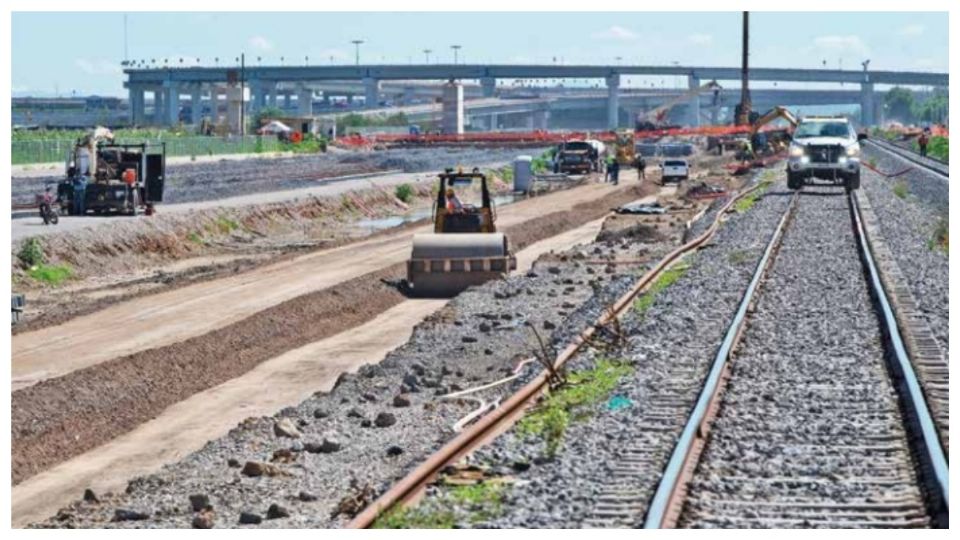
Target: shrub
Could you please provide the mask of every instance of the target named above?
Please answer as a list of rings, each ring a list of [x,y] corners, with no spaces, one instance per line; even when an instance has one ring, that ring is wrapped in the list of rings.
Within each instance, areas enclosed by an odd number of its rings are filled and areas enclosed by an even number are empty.
[[[73,275],[72,269],[67,265],[54,265],[40,264],[33,267],[28,271],[28,275],[34,279],[52,285],[58,285]]]
[[[409,184],[403,183],[405,184],[400,184],[395,187],[395,197],[405,203],[408,203],[413,197],[413,188]]]
[[[24,242],[18,254],[18,257],[25,267],[31,267],[42,264],[45,258],[40,240],[35,237],[31,237]]]

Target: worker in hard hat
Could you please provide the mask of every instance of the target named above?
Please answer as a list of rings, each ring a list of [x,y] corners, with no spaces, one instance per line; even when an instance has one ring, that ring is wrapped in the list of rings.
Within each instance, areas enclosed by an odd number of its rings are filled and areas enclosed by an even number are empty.
[[[448,188],[446,191],[446,207],[448,212],[455,213],[459,213],[463,212],[463,205],[456,195],[454,189]]]

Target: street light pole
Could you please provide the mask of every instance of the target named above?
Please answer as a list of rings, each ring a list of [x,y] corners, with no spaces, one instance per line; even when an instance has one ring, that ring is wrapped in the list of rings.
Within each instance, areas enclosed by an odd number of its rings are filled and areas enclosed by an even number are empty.
[[[451,45],[452,50],[453,48],[454,54],[454,64],[456,65],[458,62],[458,52],[461,47],[461,45]]]
[[[424,49],[423,52],[425,55],[425,63],[428,64],[429,64],[429,56],[431,52],[434,52],[430,49]]]
[[[362,43],[363,45],[364,41],[362,40],[352,40],[351,43],[355,45],[355,57],[356,65],[359,66],[360,64],[359,48]]]

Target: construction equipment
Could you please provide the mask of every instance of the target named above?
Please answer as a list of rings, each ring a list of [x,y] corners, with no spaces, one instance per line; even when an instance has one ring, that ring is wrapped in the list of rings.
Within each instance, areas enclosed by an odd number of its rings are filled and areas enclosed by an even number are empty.
[[[145,143],[137,144],[113,144],[113,134],[107,128],[97,127],[78,139],[67,159],[65,179],[59,182],[57,189],[57,201],[62,209],[66,209],[73,215],[91,210],[97,214],[112,211],[135,216],[142,208],[151,215],[155,203],[162,202],[165,172],[165,143],[160,143],[159,147]],[[84,194],[82,207],[75,204],[75,196],[78,189],[82,189]]]
[[[690,90],[671,99],[658,107],[637,116],[635,129],[638,131],[650,131],[680,127],[666,124],[666,117],[670,110],[680,103],[688,102],[695,97],[706,91],[718,91],[723,88],[714,80]]]
[[[510,271],[516,268],[516,259],[511,253],[506,235],[496,231],[495,223],[496,217],[494,205],[488,188],[487,177],[476,168],[470,173],[448,169],[439,175],[439,186],[433,212],[434,230],[432,234],[414,234],[411,257],[407,265],[407,284],[414,296],[445,297],[454,296],[469,287],[507,276]],[[481,206],[462,204],[460,208],[448,209],[447,192],[458,186],[471,187],[476,180],[480,182]]]
[[[758,154],[765,153],[775,153],[786,148],[790,141],[790,135],[800,121],[786,107],[776,106],[759,117],[751,126],[750,139],[754,153]],[[790,128],[761,132],[761,129],[777,119],[784,119],[790,124]]]
[[[631,130],[620,130],[616,132],[615,147],[615,159],[620,165],[633,166],[636,161],[636,139],[635,132]]]
[[[602,164],[603,144],[598,141],[590,140],[572,140],[563,142],[558,146],[554,162],[554,173],[585,174],[592,172],[602,172]]]

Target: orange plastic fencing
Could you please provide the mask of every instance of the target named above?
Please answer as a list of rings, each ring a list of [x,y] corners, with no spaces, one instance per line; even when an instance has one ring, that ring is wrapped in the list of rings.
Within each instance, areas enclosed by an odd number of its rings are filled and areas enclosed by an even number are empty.
[[[528,132],[483,132],[459,134],[391,134],[347,135],[336,139],[337,143],[347,146],[367,146],[378,143],[409,144],[480,143],[495,143],[512,144],[535,143],[555,144],[570,140],[594,139],[603,142],[612,142],[616,140],[616,132],[610,131],[593,132],[585,131],[554,131],[537,130]],[[692,128],[679,128],[656,130],[636,131],[634,136],[638,139],[671,136],[720,136],[750,133],[750,126],[704,126]]]

